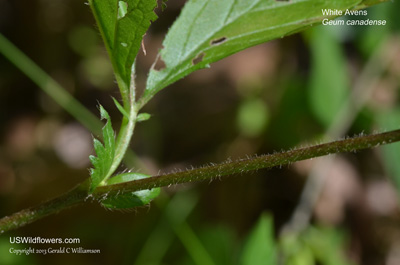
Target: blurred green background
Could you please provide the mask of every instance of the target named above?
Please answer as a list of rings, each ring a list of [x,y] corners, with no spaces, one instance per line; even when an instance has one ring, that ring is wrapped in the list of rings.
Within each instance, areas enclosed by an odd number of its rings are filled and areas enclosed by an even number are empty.
[[[105,210],[94,202],[63,211],[0,237],[0,264],[195,264],[199,265],[264,264],[400,264],[400,216],[398,198],[400,183],[400,143],[385,147],[331,157],[328,164],[322,159],[314,159],[271,170],[261,170],[207,183],[193,183],[163,189],[162,195],[149,206],[126,212]],[[352,27],[320,26],[295,35],[248,49],[192,74],[161,92],[146,106],[145,111],[153,115],[150,120],[138,125],[131,145],[137,157],[126,162],[140,172],[155,174],[220,162],[256,154],[264,154],[353,135],[400,128],[399,82],[400,78],[400,35],[399,0],[368,8],[368,18],[387,19],[387,26]],[[93,153],[91,133],[4,57],[0,55],[0,215],[5,216],[63,193],[88,177],[89,155]],[[88,6],[82,1],[38,0],[0,0],[0,31],[5,36],[97,117],[99,102],[110,112],[115,130],[121,117],[110,96],[119,97],[111,66]],[[11,246],[9,238],[15,236],[80,238],[82,242],[74,247],[102,250],[100,255],[71,255],[65,254],[17,256],[7,253]],[[157,11],[160,17],[151,27],[143,40],[148,54],[139,53],[137,72],[138,87],[143,90],[148,71],[159,49],[166,32],[174,21],[185,1],[169,0],[166,12]],[[309,210],[304,213],[312,222],[301,225],[293,213],[299,213],[300,196],[310,174],[320,176],[323,180],[309,191],[319,199],[308,203]],[[18,245],[18,247],[57,248],[61,245]]]

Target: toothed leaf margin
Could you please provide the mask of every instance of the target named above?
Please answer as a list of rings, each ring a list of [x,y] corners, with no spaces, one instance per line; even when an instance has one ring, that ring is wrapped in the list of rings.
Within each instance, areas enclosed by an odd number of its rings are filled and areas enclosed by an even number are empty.
[[[90,171],[91,178],[90,193],[111,175],[110,169],[114,159],[115,155],[115,134],[113,130],[110,117],[106,110],[100,105],[100,109],[101,119],[105,119],[106,123],[102,130],[104,143],[103,145],[98,139],[94,139],[94,148],[97,156],[93,156],[93,155],[89,157],[93,165],[93,167]]]

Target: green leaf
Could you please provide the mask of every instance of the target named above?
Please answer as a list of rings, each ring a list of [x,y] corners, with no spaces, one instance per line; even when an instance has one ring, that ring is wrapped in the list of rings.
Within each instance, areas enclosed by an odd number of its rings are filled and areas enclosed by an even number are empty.
[[[129,120],[129,115],[120,103],[113,97],[112,96],[113,101],[117,108],[125,118]]]
[[[183,9],[181,14],[168,33],[158,59],[164,62],[166,68],[157,70],[153,69],[150,71],[146,89],[141,100],[142,106],[148,102],[158,91],[198,69],[208,67],[212,63],[246,48],[274,39],[282,37],[299,31],[315,23],[319,23],[325,18],[322,13],[322,9],[336,9],[343,10],[356,6],[361,0],[338,0],[334,1],[318,0],[295,0],[287,1],[265,0],[190,0]]]
[[[332,265],[352,265],[353,263],[348,260],[344,254],[346,235],[341,230],[334,228],[314,227],[310,226],[305,230],[299,233],[285,233],[280,239],[280,250],[285,259],[285,264],[290,265],[307,265],[311,264]]]
[[[141,113],[137,116],[136,121],[137,122],[141,122],[149,120],[151,118],[151,114],[147,113]]]
[[[88,0],[98,25],[99,29],[112,62],[116,76],[122,95],[124,106],[128,103],[128,88],[130,83],[131,73],[131,69],[137,54],[141,46],[142,39],[152,21],[156,21],[157,17],[153,10],[157,7],[157,0],[126,0],[122,1],[114,0]]]
[[[119,195],[115,197],[110,198],[106,198],[101,201],[102,205],[108,208],[113,209],[127,209],[145,205],[149,203],[160,194],[160,188],[154,188],[149,190],[143,190]],[[109,185],[121,183],[129,181],[132,181],[150,177],[151,176],[139,173],[125,173],[116,176],[108,180],[107,183]]]
[[[111,120],[109,115],[104,108],[100,104],[101,119],[106,119],[106,123],[102,130],[103,132],[104,145],[98,140],[94,138],[94,147],[97,157],[93,156],[89,157],[94,167],[91,170],[91,178],[90,193],[114,172],[110,172],[114,160],[115,154],[115,136],[114,132],[112,128]]]
[[[310,36],[310,45],[312,57],[312,65],[310,85],[309,98],[311,108],[318,119],[325,127],[329,127],[342,107],[349,93],[349,76],[346,67],[346,60],[340,44],[329,27],[321,27],[312,29]]]
[[[229,226],[216,225],[218,226],[208,226],[203,228],[198,234],[200,240],[203,244],[206,251],[215,265],[228,265],[237,264],[237,251],[235,243],[235,235],[233,230],[231,230]]]
[[[273,221],[271,215],[263,214],[260,218],[258,222],[251,232],[247,241],[244,247],[242,255],[240,264],[244,265],[265,264],[276,264],[276,248],[274,238],[273,225]]]
[[[320,227],[309,227],[304,236],[304,242],[312,251],[313,255],[317,261],[321,264],[326,265],[352,265],[353,263],[349,261],[346,257],[344,249],[345,249],[345,234],[341,231],[337,229]]]

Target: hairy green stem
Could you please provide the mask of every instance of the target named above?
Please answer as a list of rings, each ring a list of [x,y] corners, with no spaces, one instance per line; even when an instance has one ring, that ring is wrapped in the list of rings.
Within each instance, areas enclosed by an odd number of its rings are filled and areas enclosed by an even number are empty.
[[[90,196],[88,193],[89,180],[86,181],[67,193],[61,196],[37,206],[21,211],[10,216],[0,219],[0,233],[20,227],[46,216],[60,211],[71,206],[84,202],[87,198],[92,198],[100,200],[106,197],[115,196],[130,192],[158,187],[168,186],[176,184],[197,181],[214,179],[214,178],[243,173],[259,169],[269,168],[284,165],[303,160],[335,153],[346,152],[353,152],[358,150],[365,149],[400,141],[400,130],[395,130],[390,132],[382,133],[366,136],[360,136],[323,144],[288,151],[284,152],[261,156],[204,167],[175,173],[166,174],[124,183],[98,187]]]
[[[77,204],[84,202],[88,195],[89,180],[87,180],[82,183],[70,191],[58,197],[43,203],[37,206],[25,209],[10,216],[5,217],[0,220],[0,234],[26,225],[51,214],[54,214]]]
[[[129,147],[129,144],[133,135],[134,130],[136,123],[138,109],[135,103],[136,97],[135,74],[135,62],[132,67],[130,84],[129,91],[129,118],[124,117],[121,126],[120,132],[118,133],[117,142],[116,153],[111,167],[109,171],[109,175],[107,178],[111,176],[115,171],[120,164],[126,153]]]
[[[100,187],[94,191],[93,196],[100,198],[105,195],[112,196],[117,196],[124,193],[154,188],[195,181],[210,180],[216,178],[235,174],[239,174],[255,170],[269,168],[289,164],[294,162],[331,154],[345,152],[350,152],[370,148],[389,143],[400,141],[400,129],[395,131],[365,136],[360,136],[318,145],[277,153],[229,162],[173,173],[166,174],[138,180],[107,186]]]

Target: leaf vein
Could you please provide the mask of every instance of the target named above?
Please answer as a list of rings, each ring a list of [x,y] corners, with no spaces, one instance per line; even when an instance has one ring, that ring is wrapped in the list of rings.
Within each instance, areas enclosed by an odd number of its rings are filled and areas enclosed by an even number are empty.
[[[176,60],[180,62],[183,54],[185,54],[188,42],[193,33],[193,31],[191,30],[195,24],[198,18],[202,13],[205,9],[209,2],[208,0],[201,8],[197,15],[196,16],[192,21],[189,27],[187,32],[188,32],[180,54],[179,53],[179,58],[180,59]]]

